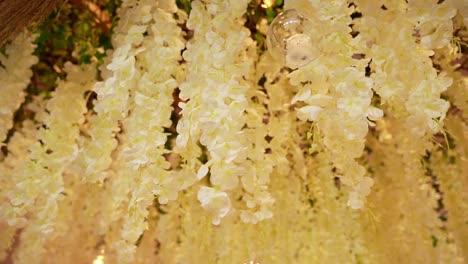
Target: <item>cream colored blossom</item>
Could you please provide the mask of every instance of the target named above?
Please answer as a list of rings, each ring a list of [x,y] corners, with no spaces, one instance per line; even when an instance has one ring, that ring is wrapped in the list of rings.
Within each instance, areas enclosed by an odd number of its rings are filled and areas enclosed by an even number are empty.
[[[0,91],[2,95],[0,98],[0,145],[6,138],[8,131],[13,124],[13,115],[24,99],[25,95],[24,91],[26,88],[32,75],[31,66],[37,62],[37,57],[32,54],[36,46],[33,42],[35,40],[35,36],[26,31],[21,33],[10,43],[5,46],[5,54],[0,54],[0,62],[3,67],[0,67],[0,76],[1,86]]]
[[[305,33],[323,55],[319,57],[289,74],[291,84],[302,87],[290,103],[294,104],[302,100],[306,105],[295,109],[299,120],[314,122],[319,132],[323,137],[323,143],[331,154],[330,159],[338,169],[341,182],[353,188],[349,195],[348,205],[355,209],[364,208],[364,199],[368,195],[371,184],[369,182],[370,178],[365,176],[365,169],[354,160],[361,156],[364,145],[364,139],[368,130],[368,126],[373,124],[367,119],[374,120],[382,116],[381,111],[371,106],[371,102],[373,94],[372,89],[374,84],[373,80],[365,76],[365,68],[369,60],[364,59],[360,61],[352,59],[353,54],[363,47],[364,43],[358,38],[353,38],[349,35],[352,9],[343,0],[331,3],[325,1],[321,2],[307,3],[307,1],[291,1],[289,7],[299,9],[307,18],[304,23]],[[308,12],[317,11],[317,14],[307,16]],[[300,85],[306,81],[308,84]],[[332,46],[335,50],[331,50]]]
[[[176,142],[176,150],[184,160],[180,173],[188,177],[187,182],[193,182],[197,179],[201,179],[210,173],[210,182],[217,188],[223,191],[234,190],[239,187],[239,178],[248,173],[244,165],[247,159],[248,143],[246,135],[242,129],[245,125],[245,112],[248,107],[248,101],[245,94],[250,84],[242,79],[252,70],[252,62],[244,60],[246,49],[253,43],[248,37],[249,32],[241,26],[241,18],[247,6],[247,1],[228,2],[222,1],[194,1],[187,25],[191,29],[195,31],[194,38],[187,43],[187,50],[182,54],[187,63],[187,78],[180,86],[180,97],[189,102],[179,103],[182,110],[182,116],[177,126],[178,136]],[[206,147],[209,161],[205,164],[201,164],[197,159],[200,154],[197,144],[197,140]],[[214,219],[219,222],[220,217]],[[209,208],[209,204],[203,207]]]
[[[77,161],[77,168],[80,168],[84,173],[85,182],[102,182],[107,176],[106,171],[110,166],[112,162],[111,154],[117,145],[116,134],[119,130],[118,123],[128,116],[129,100],[132,88],[134,89],[141,74],[135,66],[136,61],[134,57],[145,49],[139,47],[143,39],[143,35],[147,28],[147,24],[151,18],[149,11],[154,3],[150,0],[136,2],[129,0],[123,2],[120,10],[119,8],[120,20],[115,30],[112,41],[116,50],[111,53],[112,57],[109,61],[107,69],[104,73],[108,78],[103,81],[95,84],[94,90],[98,95],[94,105],[95,115],[90,118],[90,128],[88,132],[90,136],[90,140],[85,143],[82,152]]]
[[[219,225],[221,221],[221,218],[225,217],[231,208],[231,203],[227,193],[208,187],[201,187],[198,193],[197,197],[200,202],[202,207],[213,217],[212,223],[215,225]]]
[[[134,81],[134,87],[130,91],[129,110],[130,114],[122,122],[123,134],[119,137],[121,143],[115,154],[115,160],[111,167],[113,174],[106,189],[107,194],[104,199],[104,219],[102,223],[103,231],[112,228],[119,228],[118,235],[109,242],[117,253],[117,258],[120,263],[131,263],[135,260],[136,248],[135,244],[148,228],[148,214],[156,195],[159,203],[164,204],[176,199],[179,191],[185,187],[183,177],[173,171],[168,171],[171,167],[164,155],[170,152],[165,148],[168,134],[163,130],[171,126],[171,120],[173,97],[173,93],[178,84],[174,77],[180,74],[181,50],[185,47],[181,29],[174,18],[175,6],[175,1],[169,0],[160,2],[151,1],[140,7],[143,14],[151,13],[149,20],[144,20],[149,25],[142,27],[131,26],[130,30],[135,29],[133,33],[129,32],[129,37],[146,48],[135,51],[135,57],[129,57],[134,65],[129,68],[129,82]],[[115,71],[126,70],[125,59],[122,65],[116,66]],[[135,75],[138,79],[134,80]]]
[[[457,10],[453,4],[453,1],[445,1],[441,3],[437,1],[428,1],[414,0],[409,2],[409,10],[408,15],[415,25],[421,36],[421,44],[431,49],[441,48],[446,45],[451,41],[453,28],[452,18],[456,15]]]
[[[58,86],[47,103],[46,108],[48,112],[44,116],[43,125],[38,132],[37,139],[30,147],[29,158],[16,167],[12,174],[13,179],[15,185],[13,190],[8,194],[11,206],[11,211],[7,211],[9,225],[24,226],[25,230],[21,236],[24,241],[36,241],[29,243],[22,243],[16,257],[19,262],[31,262],[36,257],[40,258],[44,251],[44,245],[53,235],[56,230],[56,223],[59,212],[58,203],[64,192],[63,173],[66,167],[71,163],[78,153],[76,142],[79,132],[78,126],[84,122],[83,114],[87,111],[84,92],[89,90],[94,80],[94,65],[78,66],[66,62],[65,67],[67,74],[67,81],[59,81]],[[28,220],[25,224],[26,215]]]

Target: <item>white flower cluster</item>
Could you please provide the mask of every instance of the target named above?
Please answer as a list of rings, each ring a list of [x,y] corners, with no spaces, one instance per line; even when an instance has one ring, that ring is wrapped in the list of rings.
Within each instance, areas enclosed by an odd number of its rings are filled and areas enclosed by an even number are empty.
[[[466,228],[466,223],[468,208],[468,189],[465,187],[468,186],[468,178],[466,173],[468,170],[468,140],[468,124],[462,120],[459,116],[450,116],[444,123],[448,131],[453,137],[457,139],[457,145],[446,153],[439,151],[431,156],[431,168],[438,177],[441,190],[444,196],[444,207],[449,212],[446,226],[457,247],[457,249],[462,257],[462,260],[455,263],[465,263],[468,259],[468,245],[465,238],[468,237],[468,228]]]
[[[269,61],[269,67],[265,67],[265,65],[257,64],[253,75],[245,78],[250,81],[251,90],[247,91],[246,96],[249,100],[249,105],[246,111],[246,126],[243,130],[247,138],[247,161],[242,165],[245,169],[246,173],[241,178],[242,186],[245,192],[242,198],[247,208],[240,210],[240,216],[242,221],[248,223],[256,223],[273,217],[273,207],[275,200],[272,196],[269,189],[270,181],[270,177],[274,168],[278,161],[278,157],[272,154],[272,149],[269,142],[266,140],[269,135],[269,127],[266,120],[270,114],[266,106],[269,104],[266,93],[265,94],[257,84],[262,76],[269,73],[271,69],[279,69],[276,67],[271,67],[276,63]],[[250,60],[253,65],[258,59],[256,53],[255,42],[248,51],[248,55],[245,61]],[[284,156],[279,158],[282,161]]]
[[[210,171],[210,181],[216,190],[208,191],[200,190],[199,199],[205,208],[210,207],[213,217],[213,223],[219,224],[221,218],[225,216],[232,206],[228,198],[213,204],[204,198],[204,194],[210,194],[232,190],[238,187],[239,177],[247,173],[241,165],[247,159],[246,137],[242,129],[245,124],[244,113],[248,105],[245,94],[249,87],[241,78],[251,70],[249,63],[243,62],[242,55],[250,40],[248,30],[242,27],[241,18],[249,1],[215,1],[198,1],[192,2],[192,10],[187,24],[188,28],[194,30],[194,38],[187,45],[187,49],[183,55],[187,63],[188,69],[186,81],[180,85],[180,98],[189,102],[179,104],[182,109],[182,116],[177,127],[177,148],[187,163],[184,167],[184,172],[189,178],[193,178],[195,169],[197,179],[203,179]],[[190,160],[197,159],[200,153],[196,144],[199,138],[201,145],[206,146],[208,154],[208,162],[197,169],[199,165]],[[225,195],[221,193],[212,198]]]
[[[421,44],[429,49],[436,49],[441,48],[449,44],[452,38],[453,30],[453,25],[452,18],[456,15],[457,10],[453,4],[453,1],[445,1],[441,2],[437,0],[413,0],[408,2],[408,12],[406,17],[415,24],[415,30],[419,36]]]
[[[427,169],[420,156],[430,151],[432,134],[442,130],[442,121],[450,104],[441,98],[441,93],[453,83],[444,72],[439,73],[433,66],[432,49],[449,43],[452,35],[452,19],[455,13],[450,0],[440,3],[428,1],[388,2],[383,8],[370,0],[364,1],[358,0],[356,4],[363,17],[356,21],[355,30],[367,41],[367,48],[362,52],[372,59],[370,66],[371,76],[375,83],[374,89],[379,96],[387,117],[377,124],[378,140],[371,140],[369,146],[373,152],[369,160],[377,178],[375,188],[380,191],[375,194],[370,201],[377,208],[383,208],[375,215],[379,219],[385,219],[379,225],[389,227],[375,245],[393,252],[388,256],[379,255],[380,258],[393,262],[403,258],[415,263],[425,263],[437,258],[442,262],[460,263],[456,258],[447,241],[447,233],[438,231],[445,224],[433,213],[441,196],[432,188],[433,184],[427,175],[433,176],[433,172]],[[435,247],[431,245],[430,236],[437,237],[439,244]],[[399,217],[392,216],[391,211],[408,212]],[[376,30],[378,28],[385,28],[385,32]],[[434,17],[430,22],[426,19],[430,16]],[[376,253],[383,250],[372,248]],[[445,27],[451,25],[440,31],[439,27]],[[395,200],[408,201],[399,203]],[[429,27],[433,29],[425,32]]]
[[[124,132],[121,146],[113,168],[117,173],[109,180],[114,182],[109,198],[114,205],[110,208],[114,208],[127,201],[127,195],[131,196],[125,208],[129,213],[121,210],[110,211],[123,219],[121,237],[113,246],[116,250],[119,261],[123,263],[133,263],[136,250],[136,243],[138,239],[148,227],[148,207],[153,204],[154,196],[158,197],[160,203],[164,204],[171,200],[175,200],[182,184],[176,174],[169,171],[170,165],[163,155],[169,152],[165,147],[167,136],[163,129],[171,126],[171,116],[174,90],[178,85],[173,76],[177,76],[180,70],[181,50],[185,47],[181,29],[174,18],[174,15],[178,10],[174,0],[162,0],[152,5],[152,20],[148,28],[148,33],[142,43],[146,50],[138,54],[136,66],[144,72],[139,79],[135,89],[131,91],[130,114],[122,123]]]
[[[25,95],[24,91],[29,83],[32,74],[31,66],[37,62],[38,60],[36,56],[32,54],[37,46],[33,43],[36,37],[29,32],[22,32],[14,40],[5,47],[5,54],[0,54],[0,90],[1,94],[0,99],[0,145],[6,138],[8,131],[13,126],[13,114],[24,100]]]
[[[0,262],[10,254],[17,263],[83,262],[130,263],[255,263],[397,263],[403,259],[410,263],[466,263],[466,216],[468,192],[463,188],[468,182],[466,105],[466,79],[454,61],[455,41],[450,33],[455,13],[455,1],[286,0],[285,9],[293,8],[301,15],[299,35],[285,37],[285,61],[277,61],[268,53],[258,56],[259,48],[244,25],[248,0],[192,0],[190,17],[176,6],[176,0],[124,0],[119,12],[120,20],[113,36],[114,52],[110,52],[100,73],[104,81],[96,83],[96,65],[65,65],[66,80],[60,81],[48,100],[37,100],[29,107],[35,118],[15,125],[14,132],[0,153]],[[22,35],[1,59],[0,75],[21,93],[31,75],[25,67],[35,62],[29,35]],[[6,98],[0,97],[2,136],[11,128],[11,115],[24,98],[8,90]],[[447,149],[436,146],[433,133],[447,129]],[[179,86],[182,112],[175,118],[176,109],[171,108]],[[94,90],[98,96],[93,111],[88,110],[86,96]],[[442,128],[449,103],[440,98],[443,91],[451,85],[445,96],[455,104]],[[256,40],[266,33],[266,22],[259,23]],[[172,140],[167,131],[173,132],[173,121],[178,121],[177,138]],[[16,66],[13,54],[24,56]],[[380,109],[372,106],[380,103],[385,111],[385,117]],[[184,37],[190,39],[186,48]]]
[[[66,63],[65,68],[67,75],[67,81],[59,81],[58,86],[45,106],[48,112],[44,117],[43,125],[38,132],[37,139],[29,148],[30,152],[29,158],[15,168],[11,176],[14,182],[14,186],[9,194],[11,208],[7,208],[6,212],[2,211],[2,215],[7,215],[10,225],[25,228],[21,234],[21,240],[26,242],[21,244],[17,258],[20,263],[32,263],[34,259],[42,254],[45,241],[53,234],[57,217],[59,213],[58,202],[65,191],[63,185],[63,173],[65,169],[74,159],[78,152],[77,139],[79,135],[79,127],[84,121],[84,115],[87,111],[84,92],[90,89],[95,79],[95,64],[82,67]]]
[[[14,241],[14,239],[18,226],[10,225],[7,222],[9,215],[7,215],[4,206],[9,203],[8,193],[14,188],[15,181],[11,176],[15,168],[25,162],[28,158],[29,147],[35,143],[37,134],[37,128],[31,120],[27,120],[22,123],[21,128],[18,128],[10,139],[8,145],[8,154],[0,163],[0,186],[3,186],[0,190],[0,213],[3,215],[0,218],[0,230],[2,230],[2,236],[0,236],[0,262],[4,260],[7,256],[7,254]],[[36,103],[37,101],[32,102]]]
[[[368,198],[368,218],[363,224],[368,227],[366,233],[369,250],[374,253],[377,259],[370,263],[394,263],[402,259],[408,260],[412,263],[428,263],[437,258],[442,263],[460,263],[452,252],[447,247],[454,243],[449,240],[448,232],[442,231],[445,225],[441,220],[441,213],[433,209],[438,207],[438,201],[441,197],[432,186],[432,180],[427,176],[433,173],[422,165],[418,147],[427,145],[428,138],[416,139],[406,130],[405,121],[386,116],[385,120],[379,120],[376,129],[380,134],[374,133],[368,137],[368,147],[372,150],[372,154],[367,158],[375,176],[375,182],[372,193]],[[433,246],[435,237],[437,241],[437,246]],[[374,230],[380,230],[378,236]],[[413,144],[409,141],[418,141]]]
[[[140,71],[135,66],[136,61],[135,56],[143,50],[141,46],[148,24],[152,17],[151,10],[153,0],[138,1],[134,0],[123,1],[122,6],[119,12],[120,16],[120,20],[115,30],[112,41],[115,51],[108,55],[112,57],[110,63],[105,67],[110,71],[104,71],[102,76],[106,78],[104,82],[95,83],[94,90],[97,94],[97,99],[94,106],[95,115],[90,118],[90,128],[88,132],[90,139],[85,145],[82,150],[84,153],[77,162],[84,171],[84,176],[87,182],[98,182],[103,181],[106,177],[105,170],[109,168],[112,162],[111,152],[117,147],[117,141],[114,136],[120,130],[119,126],[119,122],[128,116],[128,110],[130,91],[137,85],[137,81],[140,75]]]
[[[453,81],[443,73],[438,74],[437,70],[433,68],[430,56],[434,54],[431,48],[446,44],[451,40],[451,29],[438,29],[452,26],[451,20],[455,14],[455,9],[450,6],[450,1],[446,1],[440,4],[426,5],[428,1],[411,1],[407,7],[395,6],[388,6],[388,10],[384,10],[379,7],[375,7],[371,1],[357,1],[358,5],[364,15],[357,23],[357,29],[369,45],[365,52],[367,57],[372,58],[371,68],[373,72],[371,76],[375,83],[374,89],[381,98],[383,104],[389,104],[391,115],[406,119],[408,130],[417,137],[421,138],[429,132],[434,133],[439,131],[442,126],[441,123],[449,106],[448,102],[440,98],[440,94],[450,86]],[[425,33],[419,27],[432,28],[433,34]],[[415,30],[420,32],[420,44],[416,42]],[[373,30],[377,27],[386,27],[386,32]],[[428,16],[437,17],[437,20],[427,20]],[[439,15],[434,16],[433,12]]]
[[[336,1],[332,3],[325,1],[317,1],[313,3],[298,0],[287,2],[288,8],[303,10],[303,16],[307,18],[304,24],[304,30],[315,44],[321,55],[316,59],[292,72],[290,76],[290,84],[303,86],[298,94],[293,98],[291,103],[304,102],[304,106],[297,108],[297,117],[304,121],[313,121],[323,138],[321,139],[329,152],[331,160],[338,170],[341,182],[353,189],[349,194],[348,205],[355,209],[362,208],[364,204],[364,197],[368,194],[373,183],[372,179],[365,176],[366,169],[355,160],[362,155],[365,139],[369,125],[373,125],[372,121],[382,117],[382,111],[370,105],[373,94],[372,89],[373,83],[371,79],[365,76],[365,69],[370,60],[366,59],[354,59],[353,55],[360,52],[362,41],[360,37],[352,38],[350,25],[353,8],[349,7],[347,1]]]
[[[461,111],[460,115],[467,119],[468,115],[468,76],[464,71],[459,69],[462,67],[463,60],[462,45],[456,37],[445,47],[434,50],[434,54],[432,57],[433,64],[437,65],[441,68],[439,70],[447,74],[453,81],[451,86],[443,94],[450,102],[452,106],[457,108]],[[454,17],[454,31],[461,35],[468,33],[468,28],[464,25],[461,22],[462,17]],[[467,10],[468,12],[468,3],[465,3]]]

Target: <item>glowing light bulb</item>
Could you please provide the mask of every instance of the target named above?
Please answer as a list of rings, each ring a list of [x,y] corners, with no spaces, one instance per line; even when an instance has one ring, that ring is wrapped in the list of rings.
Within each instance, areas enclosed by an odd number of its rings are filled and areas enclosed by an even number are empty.
[[[272,7],[274,3],[274,0],[263,0],[263,3],[261,5],[262,8],[266,9]]]
[[[104,256],[102,255],[100,255],[96,257],[97,258],[93,260],[93,264],[104,264]]]
[[[289,67],[294,69],[305,65],[316,58],[315,51],[310,38],[304,31],[303,27],[304,23],[304,19],[294,8],[283,12],[276,17],[271,23],[267,37],[267,42],[268,50],[274,58]]]
[[[104,251],[105,250],[101,249],[100,255],[99,255],[93,260],[93,264],[104,264]]]

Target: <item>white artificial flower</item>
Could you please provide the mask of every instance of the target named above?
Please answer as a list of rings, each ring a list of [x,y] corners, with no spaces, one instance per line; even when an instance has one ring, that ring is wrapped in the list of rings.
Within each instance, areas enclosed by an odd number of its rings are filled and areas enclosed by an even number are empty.
[[[231,202],[227,193],[222,191],[220,191],[210,187],[201,187],[198,192],[197,197],[202,206],[213,218],[212,223],[215,225],[219,225],[222,218],[227,215],[231,208]]]
[[[306,106],[296,109],[298,118],[303,121],[317,121],[318,117],[319,117],[320,113],[323,109],[321,107],[310,105],[311,106]]]

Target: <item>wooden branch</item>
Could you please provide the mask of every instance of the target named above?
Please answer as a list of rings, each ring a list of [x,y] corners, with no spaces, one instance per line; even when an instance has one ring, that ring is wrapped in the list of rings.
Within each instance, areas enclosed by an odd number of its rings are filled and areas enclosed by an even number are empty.
[[[26,28],[31,25],[31,23],[39,21],[43,19],[52,12],[57,5],[64,2],[64,0],[0,0],[0,46],[3,46],[7,41],[12,39]]]

